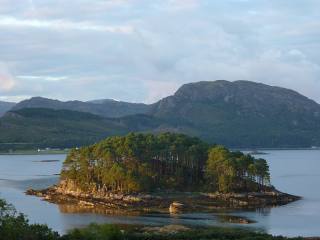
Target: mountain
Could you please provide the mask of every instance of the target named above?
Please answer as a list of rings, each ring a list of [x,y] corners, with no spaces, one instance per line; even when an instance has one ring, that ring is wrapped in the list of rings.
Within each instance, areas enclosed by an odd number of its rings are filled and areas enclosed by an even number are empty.
[[[91,144],[110,136],[120,135],[124,135],[130,132],[151,132],[155,133],[166,132],[181,132],[179,124],[174,124],[169,121],[156,118],[151,115],[142,114],[138,114],[116,118],[107,118],[89,113],[67,110],[60,110],[41,108],[23,108],[25,109],[12,110],[6,113],[0,120],[0,150],[17,149],[33,149],[50,147],[53,148],[69,148]]]
[[[41,108],[25,108],[18,110],[13,110],[6,113],[0,120],[0,150],[36,148],[44,148],[48,147],[55,148],[67,148],[81,146],[91,144],[110,136],[119,135],[124,135],[130,132],[145,132],[156,131],[158,128],[167,129],[165,120],[159,120],[149,115],[138,114],[119,118],[107,118],[89,113],[80,112],[68,110],[60,110]]]
[[[0,117],[4,115],[3,114],[10,110],[15,104],[15,103],[10,102],[6,102],[0,101]]]
[[[20,103],[0,119],[0,145],[3,149],[9,147],[8,143],[27,143],[31,146],[44,147],[70,147],[84,145],[95,142],[108,136],[117,135],[123,135],[129,132],[177,132],[199,137],[208,142],[222,144],[232,147],[301,147],[320,146],[320,105],[314,101],[292,90],[248,81],[239,81],[231,82],[219,80],[211,82],[201,82],[185,84],[173,95],[165,98],[151,105],[133,105],[112,100],[99,100],[95,102],[82,102],[76,101],[68,102],[39,98],[34,98]],[[128,108],[133,106],[140,106],[134,110]],[[132,110],[134,114],[127,114]],[[123,103],[126,107],[120,108]],[[140,111],[144,113],[136,113]]]
[[[93,114],[66,110],[59,110],[35,108],[26,108],[21,110],[11,111],[5,114],[0,120],[0,149],[21,148],[57,147],[75,147],[93,143],[108,136],[115,135],[120,135],[126,133],[127,131],[119,122],[113,121]]]
[[[89,103],[102,104],[107,103],[118,102],[118,103],[122,101],[118,101],[113,99],[94,99],[96,100],[86,101]]]
[[[153,105],[150,114],[155,117],[175,123],[181,123],[182,132],[198,136],[210,142],[214,142],[223,144],[234,147],[286,147],[320,145],[320,105],[314,101],[294,91],[288,89],[247,81],[238,81],[232,82],[220,80],[212,82],[200,82],[183,85],[174,95],[163,99]],[[183,126],[187,123],[189,127]]]
[[[62,101],[39,97],[35,97],[23,101],[17,104],[12,110],[17,110],[27,108],[43,108],[59,110],[69,110],[83,112],[91,113],[97,115],[105,117],[120,117],[133,114],[144,113],[148,111],[148,105],[144,104],[136,103],[132,103],[117,101],[109,99],[101,100],[96,100],[88,102],[76,101],[72,101],[62,102]]]

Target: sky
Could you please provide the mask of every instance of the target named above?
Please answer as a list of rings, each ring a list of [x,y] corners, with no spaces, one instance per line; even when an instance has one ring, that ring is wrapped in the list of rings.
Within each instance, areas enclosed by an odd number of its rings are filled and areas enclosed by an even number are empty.
[[[66,0],[0,0],[0,101],[18,101],[35,96],[40,96],[63,100],[87,100],[108,98],[125,101],[152,103],[175,92],[182,84],[199,81],[228,80],[249,80],[293,89],[320,103],[320,1],[316,0]]]

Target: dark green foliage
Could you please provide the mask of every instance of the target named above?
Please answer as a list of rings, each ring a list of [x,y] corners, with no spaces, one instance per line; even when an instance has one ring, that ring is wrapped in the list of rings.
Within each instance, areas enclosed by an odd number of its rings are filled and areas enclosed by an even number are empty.
[[[199,139],[180,134],[165,133],[157,135],[131,133],[124,137],[111,137],[101,142],[91,146],[72,150],[65,161],[61,175],[62,179],[74,181],[82,190],[87,191],[97,190],[107,192],[143,192],[161,190],[198,191],[202,190],[227,192],[234,191],[250,191],[259,190],[258,187],[269,183],[270,178],[268,166],[265,160],[257,159],[239,152],[234,153],[221,146],[211,147]]]
[[[54,240],[59,239],[59,235],[55,232],[54,232],[45,225],[35,224],[29,224],[28,219],[22,214],[17,213],[14,208],[10,205],[8,205],[5,201],[0,199],[0,240]]]
[[[221,192],[244,191],[255,191],[259,190],[259,187],[270,184],[270,178],[269,167],[265,159],[255,159],[250,155],[246,155],[240,152],[231,152],[226,148],[222,146],[216,146],[210,149],[208,159],[205,168],[205,173],[209,189],[214,190],[218,190]]]
[[[158,232],[154,233],[146,232],[142,229],[138,227],[128,227],[122,232],[116,227],[108,225],[92,225],[84,229],[78,230],[74,230],[62,237],[63,240],[91,240],[95,239],[118,240],[183,240],[254,240],[284,240],[288,239],[295,240],[301,240],[304,238],[289,238],[278,236],[273,236],[268,234],[249,231],[247,230],[232,228],[224,228],[216,227],[206,228],[190,229],[189,231],[170,233],[162,233]]]
[[[187,137],[187,135],[166,133],[157,135],[147,134],[139,134],[131,133],[124,137],[111,137],[99,143],[89,147],[85,147],[78,150],[72,150],[64,163],[62,174],[62,178],[72,180],[78,184],[84,190],[91,189],[94,187],[100,190],[111,191],[131,192],[152,191],[156,189],[170,189],[174,190],[198,187],[203,180],[203,167],[207,158],[208,145],[197,138]]]
[[[260,240],[284,240],[289,238],[281,237],[273,237],[272,235],[260,233],[257,233],[245,230],[238,229],[222,228],[214,227],[205,229],[201,228],[198,230],[194,230],[172,234],[145,234],[137,235],[133,234],[129,239],[134,240],[134,239],[139,240],[145,240],[149,239],[156,240],[168,240],[172,239],[179,240],[193,240],[197,239],[206,240]]]
[[[119,240],[126,239],[124,235],[121,231],[119,227],[112,225],[102,225],[92,224],[87,227],[82,229],[75,229],[71,231],[67,234],[64,236],[60,238],[63,240]]]

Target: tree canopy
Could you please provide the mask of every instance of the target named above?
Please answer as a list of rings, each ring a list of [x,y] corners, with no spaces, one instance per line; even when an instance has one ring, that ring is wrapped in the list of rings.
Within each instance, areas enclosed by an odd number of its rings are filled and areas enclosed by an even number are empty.
[[[4,200],[0,198],[0,240],[59,240],[59,234],[51,230],[47,225],[37,224],[30,224],[29,221],[24,214],[17,212],[13,206],[9,204]]]
[[[257,188],[265,185],[270,185],[270,178],[269,167],[265,159],[256,159],[247,153],[247,155],[240,152],[231,152],[226,148],[222,146],[215,146],[209,150],[208,159],[206,163],[205,170],[205,176],[210,189],[216,189],[221,192],[257,190]]]
[[[97,190],[128,193],[135,192],[144,192],[162,190],[204,190],[228,192],[248,189],[254,186],[268,184],[270,179],[268,166],[265,160],[257,159],[239,152],[233,152],[221,146],[211,146],[197,138],[187,136],[182,134],[164,133],[158,135],[135,133],[131,133],[123,137],[110,137],[94,145],[72,150],[65,161],[61,175],[62,179],[74,181],[82,190],[98,189]]]

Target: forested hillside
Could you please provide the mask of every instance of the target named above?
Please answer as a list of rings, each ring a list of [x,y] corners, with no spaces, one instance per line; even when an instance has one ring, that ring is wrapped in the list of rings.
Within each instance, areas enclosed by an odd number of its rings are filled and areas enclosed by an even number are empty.
[[[120,123],[87,113],[64,110],[34,109],[23,109],[12,112],[8,112],[5,116],[0,119],[0,150],[13,149],[33,149],[49,147],[56,148],[62,148],[75,147],[90,144],[98,141],[108,136],[113,135],[124,134],[127,132]]]

